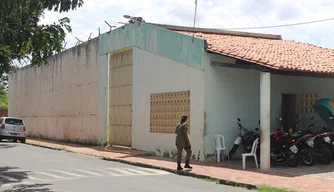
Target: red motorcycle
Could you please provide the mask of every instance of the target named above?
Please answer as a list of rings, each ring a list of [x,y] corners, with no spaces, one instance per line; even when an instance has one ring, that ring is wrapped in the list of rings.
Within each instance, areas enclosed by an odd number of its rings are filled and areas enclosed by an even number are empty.
[[[283,132],[282,126],[281,122],[282,118],[280,118],[280,128],[276,129],[274,133],[272,134],[270,138],[271,138],[270,150],[271,150],[270,156],[271,158],[271,162],[277,163],[278,162],[284,162],[291,167],[296,167],[298,164],[298,157],[297,153],[299,152],[298,148],[294,143],[296,140],[287,133]],[[258,145],[257,154],[258,158],[258,162],[260,159],[260,145]]]
[[[294,143],[296,140],[287,133],[282,132],[281,130],[277,129],[273,135],[272,133],[271,140],[271,159],[275,162],[284,162],[290,166],[295,168],[298,164],[298,157],[297,153],[299,152],[298,148]]]

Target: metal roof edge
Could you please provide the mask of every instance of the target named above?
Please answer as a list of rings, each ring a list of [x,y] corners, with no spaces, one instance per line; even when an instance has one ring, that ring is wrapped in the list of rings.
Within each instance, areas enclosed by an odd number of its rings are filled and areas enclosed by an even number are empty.
[[[271,39],[282,40],[282,36],[280,35],[269,34],[259,33],[246,32],[232,31],[220,29],[204,28],[196,28],[183,26],[171,25],[162,24],[154,23],[147,23],[145,24],[149,24],[163,28],[175,31],[179,31],[196,32],[208,33],[215,34],[229,35],[236,36],[250,37],[259,38]]]

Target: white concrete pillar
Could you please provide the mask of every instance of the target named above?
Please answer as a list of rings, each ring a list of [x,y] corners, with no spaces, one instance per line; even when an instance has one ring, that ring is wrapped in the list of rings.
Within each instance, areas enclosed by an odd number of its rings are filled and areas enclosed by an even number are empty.
[[[260,142],[261,155],[260,160],[260,167],[263,171],[264,170],[270,169],[270,113],[271,109],[270,104],[271,104],[270,100],[271,96],[271,78],[270,73],[266,72],[261,72],[260,77],[260,135],[261,139]]]

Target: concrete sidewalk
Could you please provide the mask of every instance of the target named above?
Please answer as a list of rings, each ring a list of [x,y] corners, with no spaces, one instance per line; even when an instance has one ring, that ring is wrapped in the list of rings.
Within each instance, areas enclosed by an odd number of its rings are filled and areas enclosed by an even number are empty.
[[[62,143],[42,140],[30,139],[27,140],[27,144],[55,149],[62,150],[89,155],[100,157],[107,160],[118,161],[124,163],[153,168],[161,169],[178,174],[202,178],[211,178],[218,179],[223,184],[247,187],[248,188],[254,188],[259,185],[268,185],[276,187],[282,187],[302,192],[308,192],[312,191],[323,192],[329,192],[333,191],[334,187],[333,179],[327,178],[319,178],[306,175],[302,175],[276,172],[270,171],[264,171],[256,170],[249,165],[250,169],[242,170],[213,162],[200,162],[192,161],[193,171],[188,171],[178,172],[175,170],[176,166],[175,160],[167,158],[158,157],[153,154],[146,152],[120,148],[96,146],[91,147],[72,144]]]

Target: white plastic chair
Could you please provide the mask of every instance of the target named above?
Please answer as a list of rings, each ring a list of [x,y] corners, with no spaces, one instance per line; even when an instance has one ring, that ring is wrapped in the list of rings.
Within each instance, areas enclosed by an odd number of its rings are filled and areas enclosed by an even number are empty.
[[[215,134],[214,136],[213,134],[213,141],[215,149],[217,156],[217,162],[220,162],[220,151],[223,151],[223,156],[225,150],[228,151],[228,150],[225,145],[225,143],[224,136],[219,134]],[[229,156],[227,153],[227,155],[229,161]]]
[[[257,170],[258,168],[258,163],[256,154],[257,148],[259,142],[259,138],[257,138],[253,143],[251,152],[249,153],[243,153],[242,156],[242,161],[243,169],[247,168],[246,167],[246,157],[253,156],[256,164]]]

